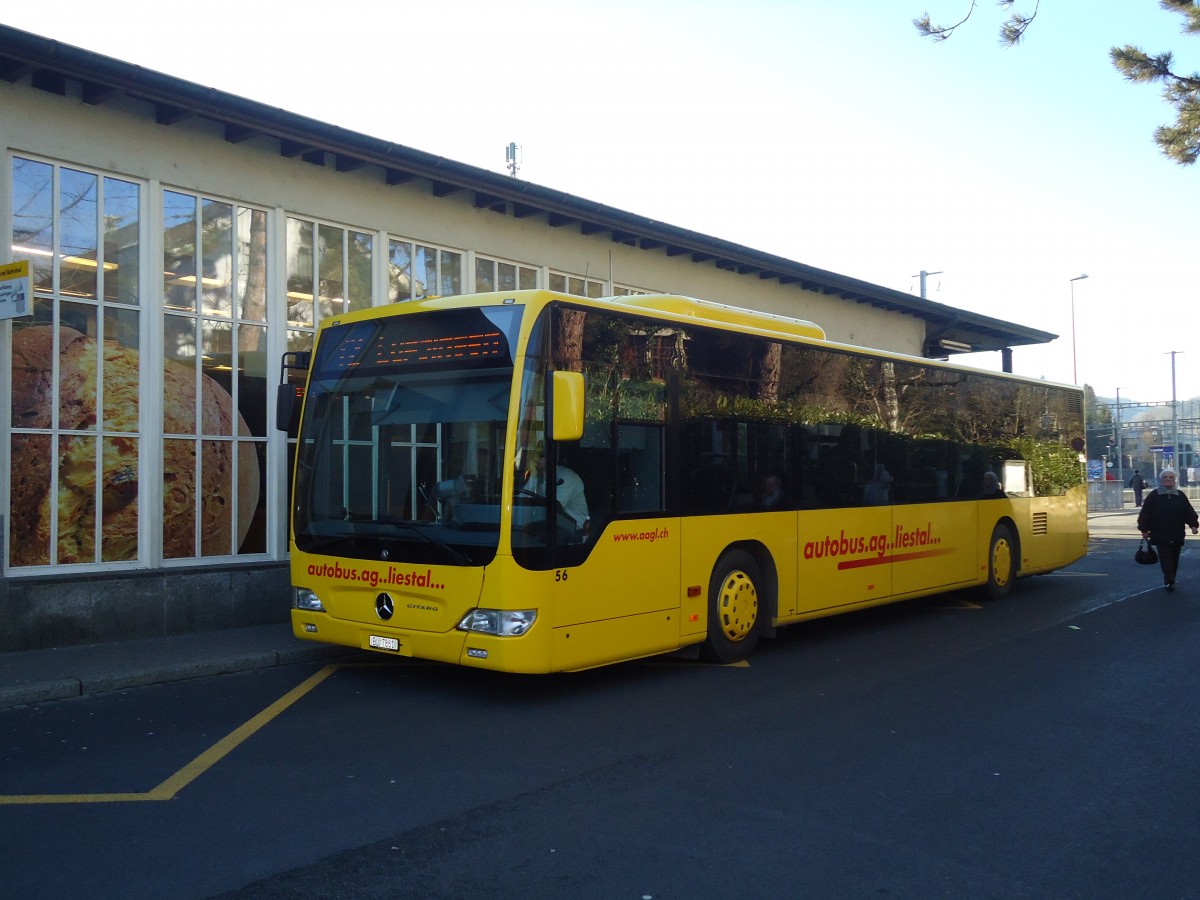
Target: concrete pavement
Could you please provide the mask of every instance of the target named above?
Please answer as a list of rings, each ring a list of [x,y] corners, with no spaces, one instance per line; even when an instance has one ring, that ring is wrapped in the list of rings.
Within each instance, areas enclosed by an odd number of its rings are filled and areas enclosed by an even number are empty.
[[[1109,539],[1128,538],[1134,540],[1141,538],[1136,526],[1139,509],[1130,506],[1122,510],[1104,510],[1089,514],[1088,523],[1090,536],[1094,539]]]
[[[64,699],[146,685],[342,657],[356,652],[343,648],[296,640],[288,623],[275,624],[175,636],[5,653],[0,653],[0,709],[26,704]]]
[[[32,703],[71,698],[133,687],[297,663],[314,662],[356,654],[353,650],[296,640],[287,622],[252,627],[157,638],[4,653],[0,653],[0,709]],[[1099,511],[1089,516],[1089,530],[1093,540],[1137,539],[1137,509]]]

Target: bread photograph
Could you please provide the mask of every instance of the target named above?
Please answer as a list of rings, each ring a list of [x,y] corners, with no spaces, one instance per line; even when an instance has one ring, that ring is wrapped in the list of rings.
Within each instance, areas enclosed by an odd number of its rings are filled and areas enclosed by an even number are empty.
[[[13,331],[12,425],[14,429],[52,429],[55,375],[52,361],[58,356],[58,445],[49,434],[13,434],[10,566],[138,560],[140,473],[138,454],[140,357],[137,350],[106,341],[100,349],[95,339],[72,328],[35,325]],[[236,553],[246,535],[260,499],[260,473],[255,444],[230,440],[235,435],[252,435],[226,388],[184,363],[168,360],[163,367],[163,430],[150,426],[147,440],[163,438],[162,530],[164,559]],[[51,497],[52,466],[58,472],[58,497]],[[102,371],[103,409],[98,410],[98,371]],[[57,535],[52,535],[52,503],[58,507]],[[100,528],[100,553],[96,552],[97,516]],[[199,398],[200,440],[195,436]],[[97,425],[102,418],[104,438],[97,437]],[[234,472],[237,478],[237,504],[234,495]]]

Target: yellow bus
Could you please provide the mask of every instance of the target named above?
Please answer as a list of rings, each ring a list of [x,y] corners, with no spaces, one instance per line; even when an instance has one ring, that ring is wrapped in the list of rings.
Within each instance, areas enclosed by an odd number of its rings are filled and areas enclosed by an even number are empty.
[[[691,647],[716,662],[740,661],[782,625],[974,585],[1000,599],[1018,577],[1052,571],[1084,556],[1087,541],[1083,398],[1080,389],[828,342],[815,324],[678,296],[647,295],[589,299],[537,290],[432,299],[351,313],[326,320],[300,364],[308,370],[297,444],[291,514],[292,624],[296,637],[392,654],[520,673],[572,671]]]

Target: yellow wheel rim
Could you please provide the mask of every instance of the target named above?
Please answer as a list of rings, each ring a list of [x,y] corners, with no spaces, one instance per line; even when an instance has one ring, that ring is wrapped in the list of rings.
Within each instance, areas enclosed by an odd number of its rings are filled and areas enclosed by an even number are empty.
[[[744,572],[739,570],[730,573],[722,584],[718,599],[718,612],[721,630],[725,637],[732,642],[738,642],[744,639],[753,631],[758,615],[758,600],[757,591],[752,579]]]
[[[1008,584],[1012,576],[1013,567],[1012,548],[1008,540],[997,540],[994,546],[992,556],[992,580],[998,586],[1004,586]]]

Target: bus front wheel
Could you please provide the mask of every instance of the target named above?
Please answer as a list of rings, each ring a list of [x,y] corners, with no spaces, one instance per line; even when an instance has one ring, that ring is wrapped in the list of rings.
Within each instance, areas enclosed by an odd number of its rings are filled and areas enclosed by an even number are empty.
[[[1016,576],[1016,547],[1012,533],[1008,526],[999,523],[993,530],[988,553],[988,578],[985,588],[987,596],[993,600],[1003,599],[1009,594]]]
[[[732,550],[723,555],[714,568],[709,585],[708,635],[702,651],[705,658],[726,664],[740,661],[746,658],[754,648],[762,631],[765,612],[760,589],[763,583],[759,568],[752,557],[744,551]]]

